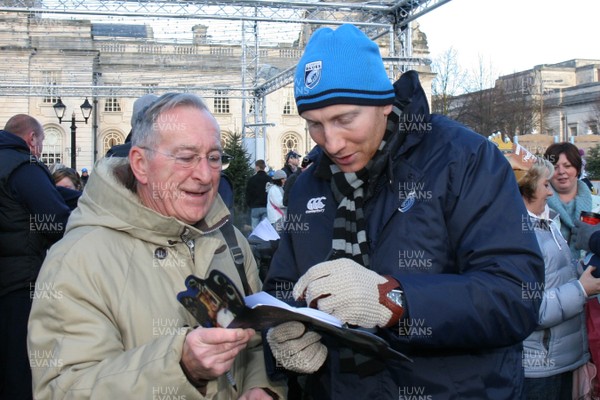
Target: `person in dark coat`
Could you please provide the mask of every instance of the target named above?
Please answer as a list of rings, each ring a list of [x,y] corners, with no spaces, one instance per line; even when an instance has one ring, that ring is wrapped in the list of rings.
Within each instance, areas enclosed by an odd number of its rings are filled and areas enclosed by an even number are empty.
[[[572,240],[578,250],[590,251],[596,254],[600,254],[600,224],[593,225],[576,219],[572,235]]]
[[[229,177],[222,171],[221,174],[219,183],[218,192],[228,209],[231,215],[232,220],[233,219],[234,213],[234,189],[233,184]]]
[[[267,216],[267,195],[266,188],[267,184],[271,182],[271,177],[265,172],[266,164],[264,160],[260,159],[255,161],[255,174],[248,179],[246,186],[246,204],[250,209],[251,225],[253,230]]]
[[[287,207],[292,186],[293,186],[298,176],[312,164],[317,158],[321,152],[320,147],[316,146],[303,158],[299,168],[292,175],[287,178],[284,186],[283,205]]]
[[[336,339],[306,328],[298,321],[285,322],[268,330],[265,334],[274,358],[272,364],[303,375],[304,388],[312,399],[393,399],[415,397],[433,399],[519,399],[523,397],[522,341],[537,327],[538,313],[543,294],[544,264],[534,232],[521,226],[528,217],[509,163],[494,144],[464,126],[441,115],[430,115],[426,97],[415,71],[405,72],[393,85],[388,78],[377,45],[353,25],[343,25],[337,29],[321,28],[313,34],[297,67],[294,83],[298,112],[306,121],[310,136],[324,152],[321,158],[298,177],[290,195],[287,218],[294,222],[283,232],[263,288],[279,299],[287,299],[292,305],[316,307],[349,325],[369,329],[412,360],[388,359],[345,346]]]
[[[81,177],[80,177],[82,184],[82,190],[85,185],[86,185],[89,178],[89,172],[87,168],[82,168]]]
[[[44,130],[37,120],[25,114],[18,114],[9,119],[0,134],[0,399],[32,399],[32,385],[29,355],[26,348],[27,325],[36,279],[47,251],[51,245],[62,237],[70,213],[70,209],[57,189],[48,169],[39,159],[43,148]],[[60,297],[60,291],[48,286],[40,291],[43,295]],[[34,354],[32,363],[43,362],[42,356]]]
[[[300,160],[303,157],[293,149],[286,154],[284,167],[282,169],[286,174],[286,176],[290,176],[294,173],[299,170]]]

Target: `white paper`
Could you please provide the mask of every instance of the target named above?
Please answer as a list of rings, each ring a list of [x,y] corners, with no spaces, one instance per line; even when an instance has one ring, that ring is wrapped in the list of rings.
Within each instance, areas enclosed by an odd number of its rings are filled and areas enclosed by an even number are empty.
[[[245,297],[245,303],[250,308],[254,308],[261,305],[273,306],[279,308],[284,309],[310,317],[337,327],[341,327],[342,323],[340,320],[333,316],[317,309],[305,307],[297,308],[289,305],[265,292],[259,292]]]
[[[262,240],[266,241],[279,240],[280,236],[270,223],[266,217],[259,223],[249,236],[250,237],[254,236]]]

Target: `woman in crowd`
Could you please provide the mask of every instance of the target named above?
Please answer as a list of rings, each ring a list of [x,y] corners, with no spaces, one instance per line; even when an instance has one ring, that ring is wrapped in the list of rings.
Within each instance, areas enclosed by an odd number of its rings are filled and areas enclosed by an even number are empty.
[[[283,204],[283,198],[284,192],[283,187],[287,177],[286,173],[282,170],[278,170],[273,174],[271,183],[267,183],[266,188],[268,194],[267,197],[267,217],[270,223],[274,226],[276,230],[280,230],[279,221],[285,217],[285,207]]]
[[[62,168],[55,171],[52,175],[56,186],[66,187],[67,188],[80,191],[82,190],[82,183],[79,175],[74,169],[70,168]]]
[[[522,152],[526,156],[521,158],[520,166],[511,160],[518,181],[519,189],[529,214],[529,220],[523,229],[534,229],[545,263],[545,278],[543,298],[539,313],[539,326],[524,342],[523,364],[525,373],[525,392],[527,400],[554,400],[571,399],[573,387],[573,371],[587,363],[589,357],[584,308],[587,297],[600,293],[600,280],[591,276],[591,268],[586,269],[578,279],[577,263],[572,259],[570,250],[555,221],[557,213],[548,207],[547,201],[553,194],[550,184],[550,179],[557,176],[550,161]]]
[[[581,175],[583,163],[578,148],[573,144],[566,142],[551,144],[545,151],[544,157],[554,165],[554,173],[550,181],[555,194],[548,201],[549,207],[557,212],[560,218],[560,231],[569,244],[573,258],[577,259],[581,257],[580,250],[576,249],[575,244],[571,240],[572,230],[582,211],[597,211],[600,207],[600,198],[592,194],[587,185],[579,179]]]
[[[83,185],[78,173],[72,168],[64,167],[53,171],[52,176],[59,192],[71,210],[77,207],[78,200],[82,193]]]

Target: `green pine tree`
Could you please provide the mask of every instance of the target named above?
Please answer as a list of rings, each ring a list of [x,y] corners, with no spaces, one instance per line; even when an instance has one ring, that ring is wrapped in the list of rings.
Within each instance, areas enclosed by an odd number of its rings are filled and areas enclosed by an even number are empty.
[[[241,134],[236,132],[226,132],[223,134],[224,150],[225,153],[233,157],[227,168],[225,169],[224,174],[229,178],[232,183],[234,192],[234,225],[244,232],[244,225],[249,223],[249,212],[246,205],[245,193],[247,180],[251,177],[254,171],[251,167],[250,155],[243,146],[242,141]]]
[[[600,180],[600,143],[594,147],[588,150],[585,157],[586,163],[585,169],[588,175],[589,179],[594,180]]]

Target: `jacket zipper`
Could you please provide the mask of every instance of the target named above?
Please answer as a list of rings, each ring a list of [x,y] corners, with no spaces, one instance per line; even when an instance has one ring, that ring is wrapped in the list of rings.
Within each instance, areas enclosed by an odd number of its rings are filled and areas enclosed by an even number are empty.
[[[190,231],[186,226],[180,236],[181,240],[185,243],[189,250],[191,255],[192,261],[194,264],[195,262],[195,241],[194,239],[190,237]],[[214,232],[218,230],[226,223],[227,223],[228,219],[224,219],[226,220],[219,225],[210,230],[205,232],[206,233],[210,233]]]
[[[192,263],[195,263],[195,254],[194,250],[195,248],[195,243],[194,239],[189,237],[190,232],[188,228],[185,228],[182,233],[181,236],[182,241],[185,243],[189,250],[191,255]]]

